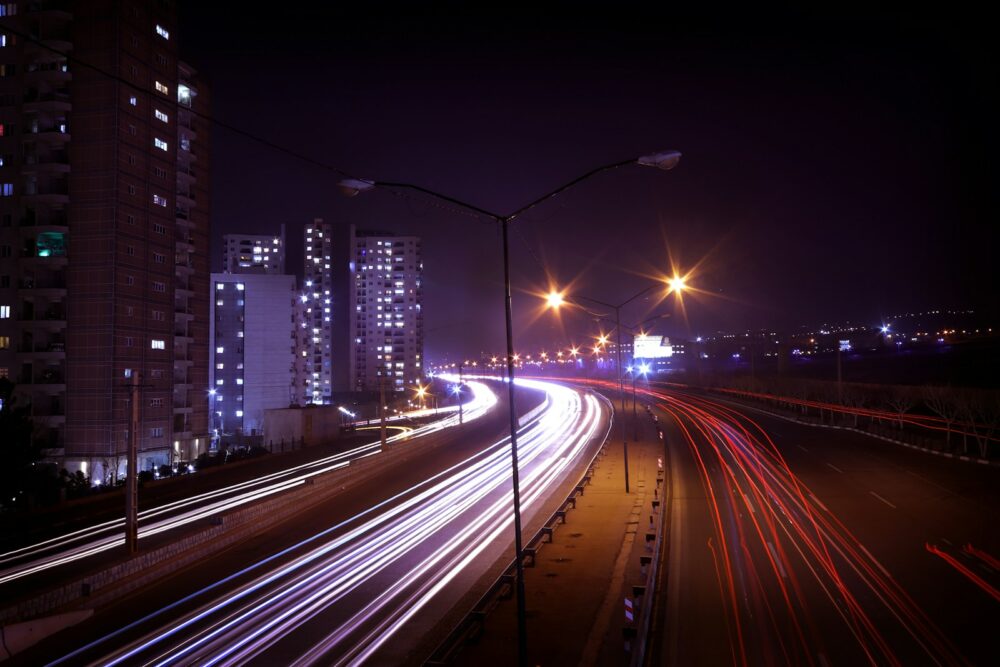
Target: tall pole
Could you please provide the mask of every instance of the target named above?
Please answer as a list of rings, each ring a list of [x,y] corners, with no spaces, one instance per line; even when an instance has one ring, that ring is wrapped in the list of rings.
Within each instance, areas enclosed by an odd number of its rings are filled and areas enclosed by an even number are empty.
[[[463,423],[463,401],[462,390],[464,382],[463,381],[463,370],[464,364],[460,362],[459,367],[459,375],[458,392],[457,392],[459,404],[459,409],[460,425],[464,424]]]
[[[633,416],[634,436],[632,441],[637,442],[638,438],[637,425],[636,396],[636,377],[637,371],[635,367],[634,358],[633,361],[632,378]]]
[[[386,409],[385,382],[386,368],[383,364],[379,380],[380,402],[380,429],[381,449],[384,453],[387,449]]]
[[[837,345],[837,383],[838,403],[843,403],[842,380],[841,353],[841,348],[838,340]]]
[[[506,327],[507,367],[511,447],[512,478],[515,537],[515,554],[518,640],[518,664],[523,667],[527,665],[526,611],[520,507],[518,455],[517,446],[517,415],[515,405],[514,374],[514,351],[512,327],[512,314],[508,230],[510,218],[497,217],[502,229],[504,272],[504,295]]]
[[[132,414],[128,440],[126,482],[126,514],[125,537],[126,553],[135,555],[138,547],[137,472],[137,454],[140,423],[140,374],[137,369],[133,369],[131,394]]]
[[[624,417],[626,408],[626,401],[623,388],[623,381],[621,367],[621,348],[622,344],[621,339],[620,306],[616,306],[615,311],[617,334],[617,339],[616,360],[621,408],[621,430],[623,442],[625,478],[625,490],[628,494],[630,490],[629,479],[627,438],[624,421]]]

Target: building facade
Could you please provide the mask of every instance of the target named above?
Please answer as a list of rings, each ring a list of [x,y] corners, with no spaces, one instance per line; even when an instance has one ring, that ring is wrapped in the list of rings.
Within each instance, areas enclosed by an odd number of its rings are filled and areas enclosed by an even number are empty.
[[[298,352],[296,373],[298,380],[298,391],[301,404],[329,404],[333,390],[333,350],[332,341],[333,327],[332,306],[335,274],[333,257],[335,252],[332,226],[321,219],[316,219],[304,228],[304,253],[303,282],[298,306],[297,347]]]
[[[226,234],[223,238],[223,271],[229,273],[259,273],[280,275],[285,273],[285,226],[281,225],[280,236],[264,235]]]
[[[208,153],[207,94],[195,71],[178,60],[174,3],[50,2],[5,2],[0,23],[0,370],[17,383],[17,392],[27,399],[41,438],[73,470],[81,468],[98,479],[123,458],[129,435],[132,376],[141,377],[140,465],[144,468],[194,456],[208,446],[207,406],[202,398],[208,382]],[[78,61],[100,68],[73,66]]]
[[[349,330],[352,340],[348,362],[351,389],[355,391],[378,391],[383,380],[387,389],[402,391],[418,383],[423,375],[422,259],[420,237],[398,236],[387,232],[358,230],[352,226],[350,231],[351,271]]]
[[[295,358],[295,306],[297,299],[294,275],[212,274],[210,391],[209,401],[213,431],[219,434],[239,433],[257,435],[263,432],[264,409],[287,408],[295,399],[292,393]]]

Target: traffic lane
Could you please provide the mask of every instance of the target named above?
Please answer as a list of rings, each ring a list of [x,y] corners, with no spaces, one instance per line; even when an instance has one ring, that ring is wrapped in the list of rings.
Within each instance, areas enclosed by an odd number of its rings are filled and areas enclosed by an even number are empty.
[[[960,546],[969,542],[983,545],[986,552],[996,555],[998,535],[991,511],[998,499],[997,469],[938,457],[847,431],[804,426],[744,408],[744,412],[766,429],[798,478],[810,489],[815,507],[842,522],[876,561],[880,569],[892,577],[965,657],[975,662],[990,662],[994,652],[988,641],[996,601],[940,557],[927,551],[927,543],[939,545],[982,576],[995,579],[996,573],[977,559],[962,552]],[[871,606],[877,620],[893,624],[882,604]]]
[[[707,492],[704,515],[683,517],[714,529],[703,531],[701,548],[692,555],[706,571],[699,586],[688,595],[690,602],[682,608],[680,627],[671,630],[675,651],[670,664],[718,664],[722,662],[744,662],[762,664],[782,658],[786,664],[805,664],[833,659],[855,662],[864,655],[852,647],[847,627],[838,617],[821,582],[807,564],[812,557],[795,554],[794,533],[781,524],[785,516],[754,490],[761,488],[760,480],[744,473],[745,468],[732,455],[727,441],[690,429],[695,434],[690,461],[701,460],[705,472],[697,465],[689,466],[689,475],[694,475]],[[691,604],[704,606],[711,599],[715,616],[702,619],[692,630],[714,628],[716,637],[701,637],[683,627]],[[690,586],[691,568],[684,568],[673,577],[684,586]],[[848,649],[834,653],[827,648],[828,642]]]
[[[677,422],[664,410],[654,406],[653,411],[665,436],[669,462],[670,498],[671,505],[667,541],[667,567],[661,569],[661,589],[668,593],[660,597],[658,618],[663,619],[665,625],[652,631],[658,635],[659,654],[652,656],[654,663],[673,665],[710,665],[731,663],[734,656],[731,643],[731,620],[727,614],[711,544],[715,537],[714,520],[709,497],[696,464],[695,454],[687,444]]]
[[[829,662],[831,654],[824,644],[833,645],[839,657],[842,647],[857,646],[865,653],[846,658],[855,661],[896,655],[922,657],[923,641],[912,642],[913,626],[937,638],[939,633],[925,625],[907,602],[897,599],[894,585],[872,574],[866,558],[856,551],[852,540],[835,525],[816,520],[795,479],[770,455],[758,434],[741,430],[737,414],[725,413],[709,402],[667,399],[668,408],[706,437],[691,439],[690,448],[699,455],[699,471],[719,512],[714,516],[717,545],[712,551],[719,566],[720,594],[727,605],[726,617],[731,623],[730,644],[736,654],[753,662],[783,656],[788,663]],[[891,614],[899,617],[899,627],[871,621],[867,607],[882,603]],[[932,645],[932,650],[944,655],[953,654],[947,647]],[[801,576],[794,566],[797,562],[805,566]],[[844,606],[848,613],[843,615],[837,605]],[[836,615],[845,617],[837,624]],[[831,597],[830,590],[841,593]]]
[[[94,616],[91,620],[61,633],[25,655],[18,664],[37,664],[51,661],[97,637],[103,636],[189,595],[197,592],[248,565],[264,559],[315,534],[318,530],[356,516],[373,505],[408,490],[416,483],[462,460],[486,443],[493,442],[505,434],[506,410],[503,397],[493,416],[430,436],[443,442],[432,455],[409,460],[388,468],[377,477],[351,487],[328,502],[307,509],[296,517],[230,548],[114,603]],[[114,640],[113,645],[123,645],[164,621],[158,618]],[[222,590],[214,590],[205,597],[190,601],[171,611],[170,615],[175,617],[194,609],[205,599],[221,594]],[[536,393],[525,391],[518,404],[526,411],[538,402]],[[254,578],[259,572],[247,573],[227,583],[223,590],[229,590]],[[106,653],[106,646],[90,654],[93,660]],[[289,560],[295,553],[285,556]]]
[[[371,435],[338,438],[329,443],[286,452],[277,452],[249,460],[226,464],[189,474],[185,474],[140,485],[139,492],[140,509],[153,507],[224,486],[249,480],[353,448],[372,441]],[[102,522],[121,518],[124,514],[124,492],[120,489],[84,498],[70,500],[54,507],[37,509],[33,511],[0,515],[0,552],[4,552],[58,536]]]
[[[154,548],[165,541],[160,534],[167,532],[178,535],[177,531],[189,530],[189,524],[238,506],[300,486],[309,478],[347,465],[349,461],[378,451],[380,444],[377,440],[352,449],[297,465],[291,465],[274,472],[153,507],[141,507],[139,514],[139,548]],[[124,519],[118,519],[22,549],[0,555],[0,587],[11,597],[26,587],[30,590],[35,581],[48,582],[50,577],[65,580],[89,569],[92,562],[103,563],[111,551],[123,545]],[[416,438],[444,428],[458,425],[460,417],[452,411],[451,416],[424,424],[393,426],[393,433],[386,442],[391,446],[404,439]],[[467,408],[469,422],[482,417],[497,399],[482,383],[472,382],[470,386],[474,395]],[[15,582],[21,587],[11,593],[6,587]],[[59,572],[64,568],[70,568],[68,573]]]
[[[422,664],[438,647],[486,591],[493,584],[515,557],[512,527],[492,541],[480,560],[481,572],[463,571],[448,588],[442,591],[442,614],[438,623],[429,623],[424,619],[415,619],[409,632],[421,639],[410,651],[386,652],[382,654],[386,664]],[[555,490],[539,502],[522,507],[522,532],[524,544],[539,531],[548,519],[574,490],[579,480],[587,470],[590,462],[604,443],[612,423],[612,413],[609,409],[603,412],[597,430],[602,435],[593,439],[586,452],[577,459],[576,465],[566,471]]]

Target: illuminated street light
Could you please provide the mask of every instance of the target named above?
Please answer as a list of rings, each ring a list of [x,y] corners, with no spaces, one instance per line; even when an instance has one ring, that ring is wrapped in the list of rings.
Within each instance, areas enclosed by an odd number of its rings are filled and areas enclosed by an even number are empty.
[[[666,150],[597,167],[586,172],[551,191],[506,214],[499,214],[469,203],[415,184],[352,178],[345,178],[337,184],[343,194],[351,197],[375,188],[402,189],[420,193],[493,220],[499,225],[501,234],[504,277],[504,301],[507,353],[506,357],[509,395],[509,408],[514,526],[518,633],[518,664],[527,666],[526,610],[523,565],[524,554],[522,544],[517,436],[518,420],[515,403],[514,376],[515,357],[514,352],[509,249],[509,225],[519,216],[546,201],[601,173],[632,165],[650,166],[665,170],[673,169],[680,161],[681,153],[675,150]]]
[[[548,307],[553,308],[559,308],[564,302],[563,295],[558,292],[552,291],[547,295],[546,299]]]
[[[687,288],[686,282],[684,277],[676,276],[676,275],[672,278],[668,279],[669,292],[680,292]]]
[[[624,389],[621,356],[622,345],[621,334],[623,327],[620,318],[621,309],[633,301],[655,289],[664,287],[662,282],[658,282],[643,289],[623,302],[616,305],[583,296],[567,296],[561,292],[562,302],[571,303],[585,301],[613,310],[615,327],[617,331],[616,366],[621,404],[621,413],[624,417],[626,406],[626,400]],[[625,489],[626,493],[630,492],[628,460],[628,449],[624,418],[621,421],[621,433],[623,442]],[[609,341],[609,336],[602,333],[599,337],[593,351],[599,363],[603,362],[602,358],[598,356]],[[645,323],[657,319],[669,317],[669,313],[655,316],[628,328],[634,334],[636,328]],[[634,380],[635,374],[633,374],[633,421],[635,421],[635,389]],[[596,316],[600,320],[610,320],[608,316],[588,311],[592,315]],[[683,286],[683,279],[675,278],[680,281]],[[633,440],[638,440],[636,435]]]

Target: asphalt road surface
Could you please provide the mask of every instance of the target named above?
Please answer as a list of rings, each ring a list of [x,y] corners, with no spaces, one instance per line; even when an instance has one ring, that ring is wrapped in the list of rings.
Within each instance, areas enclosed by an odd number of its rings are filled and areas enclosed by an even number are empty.
[[[349,490],[329,503],[300,514],[296,520],[227,551],[196,567],[128,598],[21,657],[17,664],[39,664],[61,659],[60,664],[337,664],[372,661],[380,665],[420,661],[414,650],[471,583],[498,560],[510,560],[511,511],[509,443],[491,419],[429,436],[445,439],[433,454],[386,470],[377,479]],[[531,384],[526,390],[546,393],[545,407],[522,425],[519,437],[522,510],[531,515],[551,492],[580,471],[573,467],[589,459],[597,435],[603,437],[608,415],[604,405],[588,394],[550,384]]]
[[[661,581],[667,592],[656,609],[651,664],[720,665],[996,664],[1000,653],[992,636],[1000,607],[997,597],[1000,533],[994,514],[1000,495],[1000,469],[945,459],[850,432],[800,425],[733,402],[704,395],[659,389],[644,392],[667,435],[670,467],[670,534]]]

